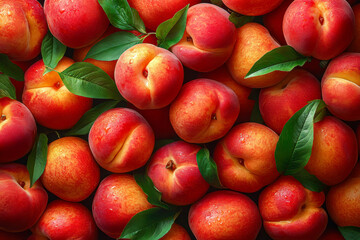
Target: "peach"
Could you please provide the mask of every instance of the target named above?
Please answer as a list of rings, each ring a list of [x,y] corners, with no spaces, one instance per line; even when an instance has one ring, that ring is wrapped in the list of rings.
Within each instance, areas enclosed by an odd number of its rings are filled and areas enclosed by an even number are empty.
[[[283,21],[283,30],[286,41],[287,44],[291,46],[300,53],[307,56],[312,56],[321,60],[328,60],[340,54],[348,47],[352,40],[354,35],[355,20],[353,12],[349,3],[344,0],[294,0],[286,10]]]
[[[314,137],[312,150],[310,158],[305,168],[310,174],[314,175],[322,182],[327,185],[334,185],[344,181],[349,174],[350,174],[356,163],[358,158],[358,147],[355,133],[348,125],[336,118],[331,116],[326,116],[324,119],[314,124]]]
[[[141,18],[143,19],[145,26],[151,30],[155,31],[158,26],[163,22],[173,17],[174,14],[183,8],[188,4],[193,5],[201,2],[201,0],[128,0],[129,5],[134,8],[138,11]]]
[[[37,128],[35,120],[33,116],[29,110],[25,105],[20,102],[11,99],[6,97],[2,97],[4,98],[0,98],[0,163],[11,162],[19,159],[27,154],[32,148],[34,144],[37,132]]]
[[[278,134],[280,134],[285,124],[293,115],[296,112],[306,105],[310,100],[321,99],[321,93],[320,82],[310,73],[301,69],[294,69],[279,83],[271,87],[261,89],[259,97],[259,108],[263,119],[266,125],[272,129]]]
[[[227,188],[242,192],[255,192],[274,181],[279,175],[277,170],[274,155],[279,136],[269,128],[261,124],[248,122],[234,126],[224,138],[218,142],[215,148],[213,158],[217,165],[220,182]]]
[[[200,199],[206,193],[209,188],[209,184],[205,181],[200,172],[197,163],[196,154],[201,148],[200,146],[182,141],[178,141],[166,145],[157,150],[153,155],[147,167],[147,175],[151,178],[154,185],[162,194],[162,200],[173,205],[189,205]]]
[[[262,0],[254,0],[250,1],[244,0],[223,0],[223,2],[226,6],[234,11],[243,15],[254,16],[258,16],[263,15],[270,12],[275,9],[281,4],[283,0],[274,0],[270,1]]]
[[[56,38],[65,45],[71,48],[80,48],[89,45],[98,39],[106,30],[109,24],[109,21],[101,6],[97,0],[79,0],[75,1],[69,0],[45,0],[44,5],[44,10],[49,29],[53,35]]]
[[[202,78],[207,78],[215,80],[227,86],[233,90],[237,96],[241,107],[241,110],[238,116],[237,122],[245,122],[250,121],[251,115],[255,102],[254,100],[249,99],[249,95],[250,95],[252,89],[241,85],[236,82],[232,77],[228,71],[225,65],[223,65],[215,70],[210,72],[200,74],[201,79]]]
[[[0,53],[6,54],[10,59],[18,61],[26,61],[35,58],[40,52],[42,41],[47,32],[47,25],[43,9],[40,3],[35,0],[14,0],[10,1],[6,0],[0,0]]]
[[[244,79],[245,77],[256,61],[257,61],[266,53],[280,46],[272,37],[267,29],[263,26],[257,23],[248,23],[237,29],[236,36],[236,43],[231,56],[226,63],[228,69],[235,81],[244,86],[252,88],[262,88],[274,85],[281,81],[287,74],[287,72],[275,71],[261,76]]]
[[[30,187],[30,177],[26,166],[16,163],[10,163],[8,164],[0,164],[0,210],[0,230],[10,232],[21,232],[26,230],[33,226],[38,220],[46,208],[48,197],[47,193],[39,181],[36,181],[32,187]]]
[[[263,222],[264,228],[267,234],[273,239],[318,239],[325,229],[328,221],[328,217],[324,209],[321,207],[325,200],[325,196],[323,192],[312,192],[301,185],[301,183],[291,176],[281,176],[279,179],[264,189],[260,194],[258,203]]]
[[[113,238],[118,238],[121,234],[124,228],[133,216],[139,212],[146,210],[153,206],[147,201],[147,197],[135,180],[133,176],[128,174],[112,174],[103,179],[98,188],[95,194],[92,205],[92,211],[97,227],[107,235]]]
[[[353,40],[347,49],[348,52],[356,52],[360,53],[360,4],[357,4],[352,7],[354,13],[355,21],[355,27],[354,38]]]
[[[41,177],[41,181],[46,189],[63,200],[75,202],[82,201],[89,197],[91,193],[95,190],[100,180],[100,169],[92,155],[89,145],[85,140],[77,137],[64,137],[54,141],[49,144],[48,149],[47,160],[44,172]]]
[[[225,190],[210,193],[191,206],[188,217],[188,220],[190,228],[197,240],[247,240],[256,239],[262,225],[259,211],[255,203],[247,196],[243,194]]]
[[[177,135],[184,140],[191,143],[204,143],[216,140],[224,136],[230,129],[236,120],[240,111],[240,107],[238,99],[235,93],[228,87],[221,83],[214,80],[206,79],[196,79],[184,84],[177,97],[170,106],[170,121]]]
[[[183,67],[179,59],[174,54],[167,50],[153,45],[152,44],[142,43],[143,44],[138,44],[128,49],[121,55],[116,64],[114,76],[117,87],[122,96],[128,101],[140,109],[155,109],[162,108],[170,104],[178,94],[183,83],[184,76]]]
[[[178,224],[174,223],[171,228],[170,231],[161,238],[159,239],[162,240],[191,240],[190,236],[185,229],[185,228]]]
[[[110,172],[121,173],[128,172],[144,166],[150,157],[154,147],[155,139],[153,131],[145,119],[138,113],[132,109],[124,108],[115,108],[105,112],[98,117],[91,128],[88,137],[90,147],[95,159],[99,165]]]
[[[358,104],[360,100],[360,53],[344,53],[331,61],[325,72],[321,82],[323,99],[331,113],[342,120],[349,121],[353,121],[360,120],[360,105]]]
[[[32,229],[33,233],[28,240],[53,239],[67,239],[90,240],[98,240],[98,231],[91,213],[85,206],[79,203],[68,202],[61,200],[55,200],[49,203],[44,213],[36,224]]]
[[[349,226],[360,227],[360,217],[359,213],[360,209],[360,164],[358,163],[348,178],[339,184],[331,187],[326,197],[326,205],[329,215],[334,222],[339,226]]]
[[[43,60],[39,60],[28,69],[25,73],[25,84],[22,99],[24,104],[27,106],[34,116],[37,123],[48,128],[60,130],[72,128],[87,110],[88,111],[92,106],[92,99],[75,95],[68,90],[62,81],[58,73],[53,71],[43,75],[45,68]],[[58,63],[55,70],[60,72],[64,70],[74,63],[72,59],[65,57]]]
[[[231,54],[236,40],[235,35],[236,28],[234,24],[228,20],[230,14],[223,9],[215,5],[206,3],[200,3],[189,8],[188,12],[185,32],[182,38],[178,43],[171,47],[171,51],[175,54],[186,67],[199,72],[206,72],[214,70],[224,64]]]

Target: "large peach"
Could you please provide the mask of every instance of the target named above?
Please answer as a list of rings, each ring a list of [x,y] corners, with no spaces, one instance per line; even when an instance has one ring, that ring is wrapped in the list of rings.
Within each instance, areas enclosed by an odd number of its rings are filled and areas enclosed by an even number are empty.
[[[0,163],[11,162],[19,159],[28,153],[32,148],[35,141],[37,130],[35,119],[29,110],[25,105],[20,102],[11,99],[6,97],[2,97],[4,98],[0,98]]]
[[[89,145],[94,156],[99,165],[109,171],[119,173],[128,172],[144,166],[150,157],[154,147],[155,139],[153,131],[145,119],[138,113],[132,109],[124,108],[115,108],[105,112],[98,117],[94,123],[89,133]]]
[[[163,22],[173,17],[175,13],[183,8],[188,4],[193,5],[201,2],[201,0],[128,0],[129,5],[134,8],[138,11],[141,18],[143,19],[145,26],[151,30],[155,31],[158,26]]]
[[[277,133],[280,134],[285,124],[292,116],[296,112],[306,105],[310,101],[316,99],[321,99],[321,93],[320,82],[310,73],[301,69],[295,69],[288,74],[281,82],[271,87],[261,89],[259,97],[259,108],[263,119],[266,125],[272,129]]]
[[[287,44],[291,46],[300,53],[307,56],[312,56],[321,60],[328,60],[342,53],[349,45],[353,39],[355,22],[354,14],[349,3],[344,0],[294,0],[286,10],[283,21],[283,31]]]
[[[81,118],[83,114],[91,108],[92,104],[92,99],[76,95],[70,92],[63,83],[58,73],[53,71],[43,75],[45,68],[43,60],[39,60],[28,69],[25,73],[25,84],[22,98],[23,102],[29,109],[35,117],[36,122],[48,128],[61,130],[64,129],[68,129],[75,125],[77,121]],[[58,63],[55,70],[60,72],[64,70],[74,63],[72,59],[65,57]]]
[[[358,163],[354,169],[349,177],[344,181],[337,185],[331,187],[326,197],[326,205],[329,215],[334,222],[339,226],[349,226],[360,227],[360,217],[359,213],[360,209],[360,164]]]
[[[223,84],[214,80],[206,79],[195,79],[183,85],[182,89],[177,97],[170,106],[170,121],[175,131],[179,137],[188,142],[195,143],[204,143],[216,140],[224,136],[230,129],[236,120],[240,111],[240,107],[238,99],[235,93],[229,88]]]
[[[301,183],[291,176],[281,176],[279,179],[264,189],[260,194],[258,203],[263,222],[264,228],[268,235],[273,239],[279,240],[292,239],[318,239],[325,229],[328,222],[328,216],[324,209],[321,207],[325,200],[325,196],[323,192],[313,192],[303,187]]]
[[[264,0],[250,0],[252,1],[244,0],[223,0],[223,2],[226,6],[234,11],[243,15],[254,16],[258,16],[263,15],[270,12],[275,9],[281,4],[283,0],[274,0],[270,1]]]
[[[237,29],[236,36],[236,43],[231,56],[226,63],[228,69],[235,81],[242,85],[252,88],[262,88],[271,86],[276,84],[282,80],[286,76],[287,72],[277,71],[260,76],[245,79],[245,77],[256,61],[257,61],[266,53],[280,46],[272,37],[267,29],[263,26],[257,23],[248,23]]]
[[[0,0],[0,52],[8,55],[10,59],[20,61],[26,61],[34,58],[39,55],[42,41],[47,32],[47,25],[43,9],[40,3],[35,0],[14,0],[10,1],[6,0]]]
[[[200,146],[182,141],[178,141],[166,145],[157,150],[153,155],[147,167],[147,174],[152,180],[155,186],[162,194],[162,200],[171,204],[178,205],[185,205],[192,204],[203,196],[207,191],[210,185],[205,181],[200,172],[197,164],[196,155],[201,148]]]
[[[182,39],[170,49],[176,55],[185,66],[193,70],[201,72],[206,72],[214,70],[224,64],[226,60],[230,57],[232,51],[235,43],[235,27],[233,23],[229,21],[229,13],[223,9],[215,5],[206,3],[202,3],[190,7],[188,11],[187,18],[186,29]]]
[[[61,200],[55,200],[49,203],[44,213],[36,224],[32,229],[33,233],[28,240],[57,239],[67,239],[90,240],[98,240],[98,231],[91,213],[85,206],[80,203],[74,203]]]
[[[279,175],[277,170],[274,155],[279,136],[269,128],[261,124],[248,122],[237,125],[231,129],[227,135],[216,145],[213,156],[217,166],[220,182],[226,187],[230,189],[242,192],[255,192],[274,181]]]
[[[247,196],[243,194],[230,191],[224,190],[222,191],[216,191],[208,194],[200,200],[191,206],[188,217],[189,224],[190,228],[197,240],[249,240],[256,239],[262,225],[259,211],[255,203]]]
[[[101,6],[97,0],[79,0],[75,1],[69,0],[45,0],[44,5],[44,10],[49,29],[56,38],[65,45],[71,48],[80,48],[91,44],[105,32],[109,24],[109,21]]]
[[[210,72],[200,74],[201,79],[202,78],[207,78],[215,80],[222,83],[230,88],[234,91],[238,98],[240,106],[241,106],[241,110],[238,117],[237,122],[243,122],[250,121],[251,115],[255,102],[254,100],[250,99],[249,98],[252,89],[241,85],[236,82],[232,77],[227,69],[225,65],[223,65],[215,70]]]
[[[179,59],[174,54],[167,50],[153,45],[154,44],[141,43],[143,44],[138,44],[128,49],[121,55],[116,64],[114,76],[117,87],[122,96],[131,103],[140,109],[155,109],[162,108],[170,104],[178,94],[182,85],[184,77],[183,67]]]
[[[353,121],[360,120],[360,105],[358,104],[360,100],[360,53],[344,53],[331,61],[325,72],[321,82],[323,99],[327,106],[330,112],[339,118],[346,121]]]
[[[46,208],[48,197],[47,193],[38,180],[31,188],[30,185],[30,177],[26,166],[16,163],[11,163],[7,164],[0,164],[0,230],[11,232],[21,232],[26,230],[33,226],[38,220]]]
[[[147,197],[135,180],[133,176],[128,174],[112,174],[103,179],[98,188],[95,194],[92,205],[92,211],[96,224],[99,228],[99,229],[112,238],[118,238],[121,234],[124,228],[133,216],[139,212],[146,210],[153,206],[147,201]]]
[[[44,172],[41,177],[41,181],[46,189],[60,198],[67,201],[77,202],[85,200],[96,188],[100,180],[100,169],[92,155],[91,151],[87,142],[81,138],[75,137],[65,137],[56,140],[49,144],[48,149],[47,160]]]
[[[314,124],[314,137],[312,150],[310,158],[305,168],[310,174],[314,175],[322,182],[327,185],[334,185],[344,181],[351,172],[355,165],[358,159],[358,148],[356,136],[354,132],[347,124],[336,118],[331,116],[327,116],[322,120]]]

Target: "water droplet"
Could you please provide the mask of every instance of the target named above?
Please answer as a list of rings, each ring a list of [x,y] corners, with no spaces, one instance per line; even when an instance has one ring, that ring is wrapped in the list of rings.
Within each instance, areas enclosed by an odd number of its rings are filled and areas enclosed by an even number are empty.
[[[63,8],[59,10],[60,14],[61,14],[65,12],[65,9]]]

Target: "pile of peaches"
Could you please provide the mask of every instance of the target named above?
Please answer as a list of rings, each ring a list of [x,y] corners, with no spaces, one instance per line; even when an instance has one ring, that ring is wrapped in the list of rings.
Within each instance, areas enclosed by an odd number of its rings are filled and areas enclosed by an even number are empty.
[[[66,0],[0,0],[0,239],[41,240],[91,239],[184,240],[236,240],[267,239],[283,240],[338,239],[360,239],[360,166],[358,162],[360,142],[360,1],[354,0]]]

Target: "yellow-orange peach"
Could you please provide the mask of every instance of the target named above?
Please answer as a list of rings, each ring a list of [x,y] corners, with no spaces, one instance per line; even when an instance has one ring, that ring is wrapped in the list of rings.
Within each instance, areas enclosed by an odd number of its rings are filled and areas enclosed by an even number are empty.
[[[171,228],[170,231],[161,238],[159,239],[162,240],[191,240],[190,236],[185,229],[185,228],[178,224],[174,223]]]

